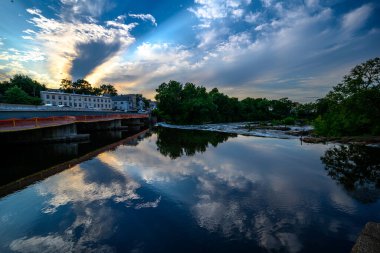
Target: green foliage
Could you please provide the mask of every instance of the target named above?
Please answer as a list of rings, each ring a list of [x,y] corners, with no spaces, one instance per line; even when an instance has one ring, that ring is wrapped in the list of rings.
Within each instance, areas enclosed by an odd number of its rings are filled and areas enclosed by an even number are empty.
[[[286,118],[282,120],[283,124],[288,125],[294,125],[295,123],[295,118],[293,117],[286,117]]]
[[[319,116],[314,122],[315,129],[318,134],[328,136],[336,136],[373,135],[380,135],[380,58],[375,58],[359,65],[352,69],[349,74],[344,77],[342,82],[333,88],[324,98],[319,100],[316,107]]]
[[[162,83],[156,90],[157,94],[155,98],[158,102],[159,113],[162,118],[169,122],[177,124],[199,124],[213,122],[228,122],[247,121],[270,120],[276,119],[281,120],[288,117],[297,117],[293,112],[295,107],[299,105],[286,98],[275,100],[247,98],[241,101],[236,98],[230,97],[220,92],[215,88],[208,92],[201,86],[197,86],[192,83],[187,83],[184,85],[176,81],[171,81],[168,83]],[[310,113],[309,117],[314,112],[307,111],[307,107],[304,114]]]
[[[40,91],[46,90],[46,86],[36,81],[25,75],[16,75],[11,78],[9,83],[11,87],[16,86],[23,90],[24,91],[30,96],[35,97],[40,97]]]
[[[40,91],[46,90],[45,85],[41,84],[27,76],[23,75],[15,75],[7,81],[0,82],[0,102],[10,103],[15,104],[32,104],[37,105],[41,104],[42,100],[40,98]]]
[[[32,97],[30,96],[24,91],[20,88],[16,86],[15,86],[11,88],[10,88],[6,91],[4,95],[4,99],[6,103],[15,104],[32,104],[37,105],[41,104],[41,99],[36,97]]]
[[[115,96],[117,95],[117,91],[115,87],[113,85],[109,84],[103,84],[99,87],[92,87],[92,85],[87,81],[83,79],[78,79],[78,80],[74,82],[70,80],[66,79],[62,79],[61,81],[60,88],[61,91],[68,93],[84,94],[91,95],[106,95]]]

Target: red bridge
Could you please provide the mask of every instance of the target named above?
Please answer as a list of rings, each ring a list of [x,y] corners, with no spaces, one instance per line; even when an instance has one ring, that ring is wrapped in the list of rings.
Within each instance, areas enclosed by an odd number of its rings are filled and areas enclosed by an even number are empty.
[[[75,123],[92,122],[110,121],[114,120],[129,119],[145,119],[149,118],[149,114],[110,114],[108,115],[92,115],[70,116],[62,116],[40,117],[36,117],[24,119],[11,118],[11,119],[0,120],[0,132],[5,132],[25,130],[40,128],[58,126]]]

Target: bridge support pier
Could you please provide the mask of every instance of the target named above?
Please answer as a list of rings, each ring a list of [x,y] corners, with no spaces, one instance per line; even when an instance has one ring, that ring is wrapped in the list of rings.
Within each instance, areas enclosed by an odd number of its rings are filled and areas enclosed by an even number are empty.
[[[121,119],[117,119],[113,120],[106,121],[92,122],[83,122],[77,123],[78,131],[78,132],[82,133],[85,132],[85,133],[93,131],[110,130],[120,130],[126,128],[122,126],[122,124]]]
[[[61,125],[57,126],[45,127],[31,129],[19,131],[0,133],[0,138],[1,142],[6,143],[36,143],[36,142],[40,143],[44,142],[46,143],[57,142],[74,141],[87,140],[90,136],[87,134],[78,134],[76,125],[77,124],[74,123],[70,124]]]

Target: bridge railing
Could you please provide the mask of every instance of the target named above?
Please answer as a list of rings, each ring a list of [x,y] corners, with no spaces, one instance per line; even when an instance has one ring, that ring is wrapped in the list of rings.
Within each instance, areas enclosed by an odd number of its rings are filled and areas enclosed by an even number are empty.
[[[43,117],[39,117],[24,119],[19,119],[15,118],[3,120],[0,120],[0,128],[20,128],[27,127],[31,128],[35,127],[50,126],[70,123],[81,122],[90,122],[110,120],[118,119],[149,118],[148,114],[114,114],[110,115],[94,115],[72,116],[61,116]]]

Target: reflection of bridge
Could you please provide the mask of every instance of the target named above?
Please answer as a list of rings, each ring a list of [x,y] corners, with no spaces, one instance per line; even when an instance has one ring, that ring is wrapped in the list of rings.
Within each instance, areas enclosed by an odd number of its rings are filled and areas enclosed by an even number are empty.
[[[88,112],[72,112],[73,116],[69,116],[70,112],[65,112],[66,115],[57,116],[8,118],[0,120],[0,140],[6,142],[30,142],[53,141],[64,141],[88,138],[88,134],[80,134],[95,130],[101,130],[122,129],[128,126],[133,126],[147,124],[150,115],[146,114],[110,113],[112,112],[101,114],[101,112],[92,113],[92,115]],[[13,113],[22,115],[22,112],[13,112]],[[37,111],[34,115],[40,115]],[[45,112],[40,116],[43,116],[47,113]]]
[[[138,140],[143,138],[149,130],[145,129],[137,133],[108,145],[98,148],[80,156],[70,160],[56,164],[48,168],[43,168],[42,170],[34,172],[33,174],[28,174],[17,180],[4,185],[0,185],[0,197],[7,195],[13,192],[24,188],[32,184],[37,181],[40,181],[67,169],[71,168],[78,164],[88,160],[104,152],[115,149],[117,146],[124,145],[135,145],[138,141]],[[51,145],[64,145],[62,144],[48,144]],[[71,152],[71,150],[66,150],[63,152]],[[74,152],[74,156],[77,156],[76,152]]]

